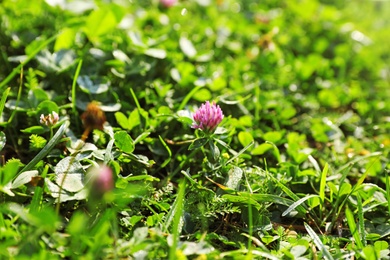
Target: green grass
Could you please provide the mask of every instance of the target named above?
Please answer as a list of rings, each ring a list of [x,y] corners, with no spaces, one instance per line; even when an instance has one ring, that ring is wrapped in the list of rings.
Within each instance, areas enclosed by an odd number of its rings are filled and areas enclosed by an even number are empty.
[[[63,2],[51,5],[42,0],[4,0],[0,7],[0,153],[0,259],[262,259],[388,259],[390,238],[390,65],[388,38],[390,31],[390,1],[358,1],[304,0],[272,1],[240,0],[183,0],[171,7],[164,7],[158,0]],[[191,128],[193,113],[207,101],[216,101],[225,116],[216,130],[209,132]],[[60,118],[53,124],[41,124],[41,115],[46,115],[57,112]],[[106,165],[113,173],[106,178],[103,174]]]

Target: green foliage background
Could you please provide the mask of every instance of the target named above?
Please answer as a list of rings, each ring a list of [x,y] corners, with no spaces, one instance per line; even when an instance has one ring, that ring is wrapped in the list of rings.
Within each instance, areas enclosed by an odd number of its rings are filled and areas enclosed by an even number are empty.
[[[390,3],[386,1],[361,1],[293,0],[286,1],[184,0],[167,9],[157,1],[77,1],[3,0],[0,9],[0,88],[2,93],[0,145],[3,158],[0,171],[0,229],[0,256],[8,258],[30,256],[37,258],[92,258],[180,259],[257,258],[283,259],[324,257],[328,259],[354,255],[360,259],[388,258],[390,200],[389,169],[390,134],[390,38]],[[207,100],[215,100],[226,115],[217,134],[207,141],[201,133],[190,128],[192,119],[187,116]],[[78,185],[88,190],[88,169],[101,163],[110,165],[115,177],[115,189],[97,200],[74,188]],[[99,102],[107,117],[106,128],[93,130],[85,146],[80,147],[77,142],[84,130],[80,116],[90,101]],[[61,121],[51,129],[40,125],[39,118],[53,111],[60,113]],[[46,184],[34,186],[30,178],[41,177]],[[66,179],[60,185],[58,178]]]

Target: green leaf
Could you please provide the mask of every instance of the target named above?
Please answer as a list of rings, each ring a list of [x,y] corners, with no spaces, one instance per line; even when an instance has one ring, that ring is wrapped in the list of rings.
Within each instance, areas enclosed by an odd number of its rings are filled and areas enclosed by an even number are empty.
[[[192,142],[190,146],[189,145],[189,150],[192,150],[197,149],[203,146],[208,142],[208,138],[206,137],[201,137],[203,138],[198,138]]]
[[[25,129],[20,130],[21,132],[31,134],[42,134],[48,131],[48,129],[42,126],[31,126],[33,127],[29,127]]]
[[[307,247],[302,245],[295,245],[297,246],[293,246],[290,250],[291,254],[292,253],[295,258],[297,258],[304,255],[307,250]]]
[[[86,231],[86,229],[88,222],[88,218],[85,214],[80,211],[76,211],[72,216],[69,222],[69,223],[66,227],[67,232],[71,235],[74,236],[78,236],[82,234]]]
[[[117,112],[115,113],[115,117],[116,119],[118,124],[123,128],[127,130],[131,130],[131,126],[126,115],[121,112]]]
[[[84,188],[84,180],[85,172],[80,162],[76,160],[76,158],[72,156],[68,156],[63,159],[55,166],[54,171],[56,175],[55,182],[63,189],[70,192],[77,192]]]
[[[1,176],[1,184],[3,184],[7,183],[13,178],[16,176],[19,169],[22,165],[22,164],[19,159],[10,159],[12,160],[8,160],[4,167],[3,167]]]
[[[39,150],[43,148],[46,145],[47,141],[46,139],[40,136],[34,134],[29,137],[30,141],[30,150]]]
[[[17,177],[13,182],[12,180],[11,188],[14,189],[19,187],[25,184],[30,182],[32,178],[38,175],[38,171],[36,170],[30,170],[32,171],[28,171],[24,172]]]
[[[244,131],[242,131],[238,133],[238,139],[242,146],[244,146],[244,147],[251,143],[254,139],[251,133]]]
[[[78,30],[76,30],[72,28],[64,28],[60,33],[57,38],[54,47],[54,51],[58,51],[62,49],[70,49],[73,45],[74,44],[77,31]]]
[[[269,143],[265,143],[261,144],[255,147],[251,152],[252,155],[262,155],[269,150],[273,148],[273,146]]]
[[[109,5],[95,10],[90,13],[87,19],[85,31],[88,36],[91,40],[95,41],[97,36],[101,36],[109,32],[115,28],[119,22],[118,18],[113,11],[109,9]]]
[[[77,77],[77,82],[79,86],[84,92],[92,94],[99,94],[107,92],[109,90],[110,82],[102,83],[104,82],[93,82],[90,78],[89,76],[84,75]]]
[[[217,161],[220,156],[220,151],[218,147],[213,141],[212,139],[209,139],[209,145],[211,154],[214,161]]]
[[[44,100],[46,101],[42,101],[38,106],[36,110],[37,111],[37,115],[38,117],[42,114],[46,116],[47,115],[52,114],[50,113],[54,112],[58,113],[59,109],[57,104],[55,102],[48,100]]]
[[[233,166],[233,167],[229,172],[226,181],[224,185],[229,188],[233,190],[238,190],[240,182],[243,176],[243,170],[239,167]]]
[[[263,137],[265,141],[271,142],[276,144],[282,139],[283,135],[281,132],[276,131],[273,131],[265,133]]]
[[[202,102],[212,99],[212,94],[208,89],[204,88],[201,89],[195,93],[194,92],[193,98],[198,101],[201,102]]]
[[[126,131],[119,131],[114,134],[115,144],[119,149],[126,153],[130,153],[129,154],[133,152],[135,148],[133,139],[130,136]]]

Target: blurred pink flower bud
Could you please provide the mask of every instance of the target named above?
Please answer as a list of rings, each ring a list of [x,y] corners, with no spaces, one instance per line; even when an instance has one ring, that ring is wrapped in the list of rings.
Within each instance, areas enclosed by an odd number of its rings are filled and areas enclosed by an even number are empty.
[[[191,128],[200,129],[203,131],[208,133],[212,133],[217,127],[224,117],[223,113],[220,107],[215,102],[211,103],[207,100],[206,103],[202,104],[200,108],[197,110],[193,116],[194,122]]]
[[[167,8],[171,7],[177,3],[179,1],[175,0],[160,0],[160,4],[165,7]]]
[[[100,166],[102,167],[96,168],[91,172],[92,176],[92,180],[91,191],[93,194],[102,195],[107,192],[113,189],[114,187],[114,183],[113,174],[111,168],[105,165]]]

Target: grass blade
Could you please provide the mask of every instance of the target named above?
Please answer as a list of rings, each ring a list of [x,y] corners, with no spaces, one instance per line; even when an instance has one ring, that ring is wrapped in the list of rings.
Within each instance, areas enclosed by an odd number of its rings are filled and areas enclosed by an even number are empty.
[[[30,205],[30,212],[34,212],[38,211],[41,207],[43,197],[43,193],[44,187],[45,186],[38,184],[35,188],[34,194]],[[42,181],[43,185],[48,171],[50,166],[46,165],[40,177],[43,179],[43,183]]]
[[[362,201],[361,197],[358,193],[357,195],[357,202],[358,214],[359,228],[359,232],[361,236],[362,245],[365,246],[367,245],[366,240],[365,226],[364,221],[364,217]]]
[[[320,218],[322,219],[323,206],[325,201],[325,193],[326,179],[328,171],[328,163],[326,163],[323,170],[321,174],[320,185],[320,189],[319,193],[320,201],[319,208],[320,206]]]
[[[162,144],[166,150],[168,154],[168,159],[167,157],[161,165],[160,168],[164,168],[171,160],[172,156],[172,152],[168,145],[166,143],[160,135],[159,134],[159,139]]]
[[[361,240],[360,235],[357,228],[353,212],[348,208],[350,207],[346,207],[345,211],[345,215],[347,220],[347,223],[357,246],[359,250],[363,248],[363,244]]]
[[[389,179],[390,177],[387,171],[386,176],[386,195],[388,210],[388,214],[390,214],[390,181]]]
[[[23,172],[30,170],[42,159],[47,155],[62,138],[63,135],[69,126],[70,122],[69,121],[65,121],[61,126],[53,137],[39,153],[14,177],[14,179],[20,174]]]
[[[3,87],[9,83],[16,75],[20,73],[22,67],[23,67],[33,59],[39,52],[56,39],[58,35],[55,35],[45,41],[36,49],[22,62],[1,82],[0,83],[0,91],[2,91]]]
[[[187,104],[189,100],[190,100],[192,96],[202,88],[204,87],[202,86],[198,86],[194,88],[193,88],[185,97],[179,106],[177,110],[179,111],[180,110],[184,109],[184,108]]]
[[[184,202],[184,198],[186,186],[186,179],[182,179],[182,180],[179,185],[179,191],[171,211],[170,213],[173,213],[173,217],[172,240],[173,240],[169,250],[169,260],[173,260],[177,259],[176,252],[182,225],[180,225],[182,214],[183,216]]]
[[[287,215],[297,207],[303,203],[305,201],[309,199],[314,197],[318,197],[318,195],[312,194],[313,195],[309,195],[302,198],[297,201],[296,201],[287,208],[282,214],[282,216],[286,216]]]
[[[76,95],[77,89],[76,91],[77,80],[79,76],[81,69],[83,60],[81,59],[80,59],[77,67],[75,73],[72,84],[72,94],[71,92],[72,98],[72,112],[75,117],[78,117],[78,113],[76,103]],[[77,119],[76,122],[78,124],[79,121]],[[77,124],[77,129],[79,126]]]
[[[324,255],[324,258],[328,260],[333,260],[333,257],[322,242],[318,235],[315,232],[305,221],[304,224],[305,228],[309,235],[313,240],[313,241],[317,248],[321,250]]]
[[[0,115],[1,117],[5,104],[5,103],[10,91],[10,88],[7,88],[2,95],[0,102]]]

